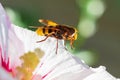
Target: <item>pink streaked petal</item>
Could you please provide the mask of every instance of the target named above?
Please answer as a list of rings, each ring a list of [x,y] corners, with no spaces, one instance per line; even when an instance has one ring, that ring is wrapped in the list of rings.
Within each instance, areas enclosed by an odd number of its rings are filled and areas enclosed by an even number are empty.
[[[41,75],[34,75],[32,78],[32,80],[42,80],[42,79]]]
[[[58,50],[57,54],[55,53],[56,49],[56,39],[52,38],[48,38],[44,43],[44,47],[48,47],[43,49],[45,50],[46,48],[45,54],[41,60],[41,61],[38,65],[36,69],[33,73],[35,75],[41,75],[41,79],[44,80],[94,80],[92,79],[97,80],[99,80],[99,77],[103,77],[100,79],[104,80],[102,79],[106,80],[107,79],[105,75],[105,77],[103,76],[106,74],[109,79],[110,77],[110,80],[119,80],[114,77],[111,77],[111,76],[108,72],[104,70],[103,72],[102,71],[100,76],[99,72],[99,70],[92,68],[91,68],[88,66],[81,60],[76,57],[70,53],[64,48],[64,44],[62,40],[59,40],[58,43]],[[95,77],[91,76],[95,74],[98,77],[96,78],[95,76],[93,76]],[[101,74],[105,72],[106,73],[103,75]],[[40,44],[42,44],[41,42]],[[98,73],[99,75],[97,75]]]
[[[1,53],[0,53],[2,57],[4,62],[7,63],[8,59],[8,52],[7,54],[8,50],[8,43],[7,45],[8,39],[8,28],[10,28],[9,20],[8,17],[5,12],[1,4],[0,5],[0,43],[1,49]],[[3,62],[1,60],[0,58],[0,62]]]
[[[42,76],[42,80],[53,80],[57,77],[61,76],[61,75],[69,73],[68,75],[71,74],[76,75],[76,73],[82,74],[77,77],[81,77],[81,80],[83,75],[82,75],[84,72],[84,76],[87,76],[94,72],[90,70],[88,66],[86,65],[80,60],[74,56],[69,53],[69,52],[65,50],[64,46],[64,42],[61,40],[60,39],[58,43],[59,48],[58,46],[58,51],[57,55],[55,52],[56,48],[56,39],[53,39],[49,40],[49,39],[44,43],[48,43],[46,42],[51,41],[46,45],[49,45],[50,48],[45,49],[48,51],[41,60],[41,64],[40,62],[39,64],[35,71],[34,70],[34,74],[38,74]],[[88,71],[88,73],[85,72]]]
[[[12,71],[15,67],[16,65],[20,64],[19,61],[18,57],[15,56],[15,55],[20,56],[18,55],[24,52],[24,47],[21,42],[17,37],[14,32],[12,28],[11,23],[3,8],[1,4],[0,5],[0,48],[1,46],[0,55],[1,55],[0,58],[0,65],[1,65],[8,71]],[[13,57],[14,56],[14,59]]]

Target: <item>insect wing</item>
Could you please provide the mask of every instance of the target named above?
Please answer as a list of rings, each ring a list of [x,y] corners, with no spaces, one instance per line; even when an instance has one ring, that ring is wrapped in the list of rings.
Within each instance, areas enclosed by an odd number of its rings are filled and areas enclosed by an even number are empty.
[[[29,28],[39,28],[41,26],[29,26]]]
[[[56,27],[57,24],[58,26],[58,24],[50,20],[48,20],[40,19],[39,22],[47,26],[51,26]]]

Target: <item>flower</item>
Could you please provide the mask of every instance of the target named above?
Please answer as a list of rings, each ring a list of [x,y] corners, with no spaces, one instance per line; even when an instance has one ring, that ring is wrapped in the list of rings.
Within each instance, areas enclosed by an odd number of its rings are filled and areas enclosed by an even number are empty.
[[[11,79],[17,78],[19,77],[21,80],[26,74],[31,73],[28,75],[32,74],[33,71],[35,67],[36,67],[40,57],[39,56],[38,58],[39,54],[38,55],[37,57],[37,54],[34,54],[36,50],[38,51],[35,53],[42,53],[39,49],[36,49],[40,46],[40,45],[36,43],[36,39],[37,40],[41,39],[35,34],[35,32],[30,31],[26,29],[23,29],[19,27],[12,24],[9,19],[1,4],[0,5],[0,67],[1,65],[0,69],[1,71],[0,73],[7,73],[5,74],[0,74],[0,76],[2,75],[4,76],[0,77],[0,80],[8,80],[11,75]],[[27,69],[29,69],[29,72],[26,73]],[[8,75],[10,76],[7,76],[6,74],[9,73]],[[28,65],[28,64],[32,64],[33,65]],[[21,74],[21,76],[18,76],[19,75]],[[31,75],[29,78],[32,77]],[[27,59],[32,59],[30,60]],[[27,80],[26,78],[25,80]],[[28,35],[30,36],[27,36]]]
[[[117,80],[117,79],[108,73],[105,69],[106,68],[102,66],[98,68],[92,68],[86,65],[84,62],[73,55],[68,51],[64,48],[64,42],[63,40],[59,40],[58,43],[58,51],[56,55],[56,39],[52,38],[49,38],[45,41],[40,43],[36,43],[36,41],[38,41],[44,39],[45,37],[38,36],[35,32],[19,27],[11,23],[3,8],[1,4],[0,5],[0,80]]]

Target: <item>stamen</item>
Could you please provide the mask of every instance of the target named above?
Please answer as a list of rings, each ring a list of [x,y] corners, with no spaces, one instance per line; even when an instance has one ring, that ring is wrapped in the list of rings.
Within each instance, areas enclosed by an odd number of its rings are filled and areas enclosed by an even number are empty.
[[[24,61],[22,62],[24,63],[20,64],[22,65],[16,68],[18,72],[17,74],[20,79],[21,80],[31,80],[32,76],[33,76],[33,72],[38,64],[39,62],[39,58],[40,58],[43,56],[40,57],[40,55],[38,57],[38,52],[39,54],[43,55],[42,51],[39,49],[40,50],[36,49],[35,50],[34,52],[30,52],[26,53],[22,56],[19,58]],[[40,52],[41,53],[39,53],[39,52]],[[36,53],[37,53],[37,54],[36,55]]]

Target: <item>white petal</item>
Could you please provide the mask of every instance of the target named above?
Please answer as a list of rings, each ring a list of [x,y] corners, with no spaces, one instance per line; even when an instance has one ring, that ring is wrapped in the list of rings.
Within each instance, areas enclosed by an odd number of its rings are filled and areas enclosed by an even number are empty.
[[[17,80],[13,78],[10,74],[11,73],[6,72],[3,68],[0,68],[0,80]]]
[[[97,68],[92,68],[90,69],[96,73],[94,73],[85,78],[84,80],[120,80],[114,77],[109,73],[105,70],[105,67],[101,66]]]
[[[106,79],[110,80],[108,78],[104,77],[107,74],[110,79],[111,80],[116,80],[116,78],[109,76],[110,75],[107,71],[103,70],[102,70],[104,74],[105,75],[103,75],[101,71],[100,73],[99,71],[100,69],[99,68],[97,69],[91,68],[84,63],[82,62],[83,61],[74,56],[69,53],[64,47],[63,41],[59,40],[58,51],[57,55],[56,53],[55,55],[56,47],[56,39],[52,38],[47,39],[45,42],[43,42],[42,48],[43,46],[46,47],[41,49],[46,50],[45,52],[46,52],[42,59],[41,60],[41,61],[37,67],[33,74],[36,75],[40,75],[42,76],[42,80],[108,80]],[[97,75],[98,74],[100,74],[101,73],[101,75]],[[96,75],[94,76],[91,75],[95,75],[94,74]],[[94,77],[92,78],[91,77],[91,76]],[[42,44],[41,42],[40,44]],[[96,76],[97,76],[96,78],[95,76]],[[99,78],[100,77],[102,78]]]
[[[111,76],[108,72],[104,70],[100,71],[101,69],[98,68],[98,69],[91,68],[89,67],[80,60],[74,56],[70,54],[67,50],[65,50],[64,46],[64,42],[61,40],[58,41],[58,51],[56,55],[56,46],[57,40],[54,38],[49,38],[45,41],[40,43],[37,43],[35,42],[43,39],[46,37],[38,37],[38,35],[34,32],[26,30],[27,29],[18,28],[14,26],[14,30],[18,38],[24,43],[25,49],[26,52],[30,50],[34,50],[34,49],[39,47],[40,48],[45,52],[45,54],[38,66],[34,72],[34,75],[41,75],[43,80],[117,80],[117,79]]]
[[[40,37],[34,32],[24,28],[22,28],[18,26],[12,25],[12,26],[14,30],[16,35],[23,44],[24,46],[25,52],[32,51],[36,48],[40,47],[42,45],[39,43],[36,42],[38,41],[44,38],[45,37]]]
[[[49,53],[47,52],[51,53],[49,52],[50,50],[52,54],[54,52],[51,50],[56,50],[56,45],[57,41],[56,43],[57,40],[55,38],[51,38],[51,37],[44,41],[39,43],[36,42],[42,40],[46,37],[44,36],[38,36],[35,32],[28,30],[24,28],[22,28],[18,26],[12,25],[13,28],[15,33],[19,40],[23,43],[25,51],[25,52],[32,51],[37,48],[38,48],[42,49],[45,53]],[[53,47],[50,47],[51,46]]]
[[[56,40],[55,39],[51,39],[51,40],[47,45],[48,39],[44,44],[44,45],[47,44],[45,47],[47,47],[46,51],[47,51],[41,61],[41,62],[36,69],[34,73],[34,74],[38,74],[42,75],[42,79],[45,80],[66,80],[64,79],[69,80],[77,80],[79,77],[79,79],[83,79],[86,76],[90,75],[90,74],[94,72],[86,65],[80,60],[76,58],[76,57],[72,55],[67,51],[65,49],[63,43],[63,41],[59,40],[58,51],[57,55],[56,53],[55,55],[56,47],[56,42],[55,42]],[[63,74],[64,76],[65,79],[62,78]],[[71,76],[72,78],[70,79],[66,79],[69,78]],[[73,74],[76,77],[72,77]]]
[[[20,56],[24,54],[24,45],[22,41],[20,40],[19,39],[14,32],[13,28],[12,27],[10,31],[9,29],[8,45],[8,54],[10,62],[10,68],[13,68],[14,65],[14,67],[20,65],[21,63],[20,59],[19,58]]]

